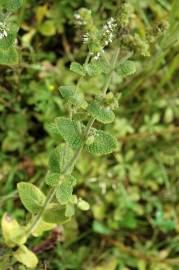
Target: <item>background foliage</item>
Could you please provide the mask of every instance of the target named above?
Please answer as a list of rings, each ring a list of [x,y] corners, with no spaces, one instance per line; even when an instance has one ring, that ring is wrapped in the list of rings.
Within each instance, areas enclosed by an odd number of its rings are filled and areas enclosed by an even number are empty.
[[[150,57],[137,59],[137,73],[126,79],[121,79],[120,73],[113,78],[111,89],[116,93],[122,93],[114,124],[106,126],[109,131],[118,137],[119,150],[108,157],[93,158],[84,152],[76,167],[75,174],[77,181],[76,193],[89,202],[91,207],[88,212],[78,212],[73,221],[55,229],[38,239],[29,239],[29,246],[39,255],[41,263],[37,269],[78,269],[113,270],[117,269],[160,270],[179,269],[179,204],[178,187],[179,170],[177,166],[179,161],[178,141],[179,123],[178,69],[179,55],[179,6],[178,1],[160,0],[146,1],[130,0],[134,13],[131,26],[138,28],[143,37],[150,28],[157,31],[157,25],[170,23],[166,34],[152,43]],[[1,143],[0,162],[0,215],[7,211],[19,220],[24,220],[27,214],[20,201],[15,190],[18,182],[23,181],[34,183],[44,189],[48,188],[44,182],[50,150],[62,139],[51,131],[50,125],[56,116],[65,116],[68,110],[59,94],[59,85],[71,84],[77,80],[79,76],[69,70],[70,62],[74,60],[81,62],[84,60],[86,47],[81,43],[81,33],[74,26],[74,13],[81,7],[86,7],[92,10],[96,22],[100,25],[111,16],[116,16],[116,11],[122,1],[82,0],[25,1],[19,10],[10,0],[12,9],[10,13],[0,13],[1,19],[6,18],[11,37],[7,47],[0,46],[0,95],[0,139]],[[96,94],[103,83],[103,77],[97,76],[87,81],[81,80],[81,88],[83,93],[89,100]],[[4,266],[1,259],[0,269],[27,269],[14,261],[12,266]],[[9,253],[0,235],[0,257]]]

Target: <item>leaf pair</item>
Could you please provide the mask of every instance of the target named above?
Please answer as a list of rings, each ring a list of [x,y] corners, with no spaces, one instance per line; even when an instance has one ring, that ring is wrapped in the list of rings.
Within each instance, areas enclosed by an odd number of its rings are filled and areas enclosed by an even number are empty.
[[[94,139],[90,145],[89,144],[85,146],[86,150],[92,154],[97,155],[103,155],[111,153],[117,148],[117,140],[112,136],[106,132],[105,132],[101,130],[97,130],[93,128],[92,130],[94,134]],[[77,149],[84,143],[84,140],[78,130],[78,128],[76,122],[70,119],[64,117],[60,117],[56,119],[56,124],[60,134],[63,138],[72,148]]]

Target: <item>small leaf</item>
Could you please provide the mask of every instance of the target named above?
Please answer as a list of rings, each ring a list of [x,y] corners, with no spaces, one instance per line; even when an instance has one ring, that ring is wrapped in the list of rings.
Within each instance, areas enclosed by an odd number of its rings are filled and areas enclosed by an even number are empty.
[[[45,181],[47,185],[51,186],[55,186],[59,183],[60,179],[60,174],[58,173],[54,173],[50,171],[47,173],[47,175]]]
[[[104,72],[104,66],[103,64],[105,63],[97,62],[93,62],[85,65],[85,69],[86,73],[90,76],[95,76],[100,74]]]
[[[71,198],[73,192],[73,188],[76,183],[76,179],[73,176],[69,175],[71,176],[66,176],[62,182],[63,183],[60,183],[57,189],[56,196],[57,199],[59,203],[63,205],[68,203]]]
[[[67,118],[63,117],[59,117],[55,119],[57,120],[55,121],[58,128],[60,134],[67,143],[74,149],[76,149],[80,147],[83,143],[83,141],[79,133],[78,128],[76,122]]]
[[[22,235],[24,231],[23,227],[20,227],[19,223],[12,217],[6,213],[5,213],[2,218],[1,224],[2,230],[2,234],[4,239],[7,246],[12,247],[16,246],[18,244],[22,244],[26,242],[26,237],[24,236],[20,236]]]
[[[70,70],[76,73],[81,76],[85,76],[85,72],[83,67],[80,63],[76,62],[72,62],[70,66]]]
[[[90,207],[88,203],[84,200],[80,198],[77,205],[79,209],[80,209],[84,211],[90,210],[89,209]]]
[[[116,150],[118,143],[116,139],[114,137],[107,133],[101,130],[97,130],[93,129],[91,130],[95,130],[95,136],[94,141],[92,144],[88,145],[85,146],[88,152],[92,153],[90,154],[99,155],[99,156],[102,155],[109,154]]]
[[[136,72],[136,65],[134,61],[128,60],[126,61],[121,65],[120,64],[119,70],[119,74],[123,76],[124,77],[132,75]]]
[[[75,213],[75,209],[73,204],[67,204],[66,206],[65,215],[66,217],[71,218]]]
[[[25,182],[21,182],[17,184],[17,187],[18,191],[21,201],[26,209],[30,212],[35,214],[36,213],[40,210],[43,205],[45,200],[45,196],[40,189],[39,189],[34,185],[30,183]]]
[[[60,153],[59,149],[55,148],[55,149],[51,151],[49,157],[49,161],[48,166],[49,164],[49,170],[54,173],[60,173],[61,169],[60,171]]]
[[[67,164],[68,166],[68,171],[64,172],[67,174],[65,175],[71,174],[72,170],[73,172],[74,165],[73,163],[70,167],[69,164],[70,162],[73,157],[73,151],[69,146],[68,144],[61,144],[58,148],[60,152],[60,169],[63,174],[65,169],[66,169]]]
[[[56,227],[56,224],[46,222],[43,220],[41,220],[37,227],[35,229],[32,233],[32,234],[34,237],[38,237],[42,235],[45,231],[48,231]]]
[[[51,36],[55,35],[56,31],[55,25],[53,20],[46,20],[45,22],[40,25],[39,30],[42,35],[47,36]]]
[[[3,65],[13,65],[18,63],[19,59],[19,57],[17,49],[15,47],[11,47],[5,50],[3,49],[0,49],[0,64]]]
[[[84,109],[87,107],[87,103],[84,99],[76,90],[75,86],[61,86],[59,89],[60,92],[62,96],[66,101],[71,103],[72,104],[76,106],[78,106]]]
[[[17,261],[23,264],[27,267],[31,268],[35,268],[37,266],[38,262],[38,260],[35,254],[25,246],[23,245],[19,247],[17,251],[13,252],[13,256],[15,257]]]
[[[65,216],[65,207],[58,206],[60,205],[58,204],[53,204],[55,203],[51,204],[48,208],[44,213],[43,215],[43,219],[45,222],[58,224],[62,224],[70,220],[69,219],[69,218]]]
[[[105,124],[113,122],[115,118],[115,114],[114,113],[111,109],[103,107],[104,106],[101,106],[99,102],[96,101],[92,103],[88,106],[88,111],[94,118],[100,122],[104,123]]]

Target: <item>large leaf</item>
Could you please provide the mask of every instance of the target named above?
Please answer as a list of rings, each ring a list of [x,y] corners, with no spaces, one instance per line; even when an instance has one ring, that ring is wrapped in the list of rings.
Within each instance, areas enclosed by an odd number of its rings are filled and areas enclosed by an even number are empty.
[[[103,107],[104,106],[101,106],[99,102],[96,101],[92,103],[88,106],[88,111],[94,118],[100,122],[105,123],[105,124],[110,123],[114,121],[115,115],[113,111],[111,109]]]
[[[30,183],[23,182],[19,182],[21,183],[18,183],[17,187],[20,198],[25,208],[30,212],[34,214],[38,212],[41,208],[43,205],[45,200],[45,196],[40,189],[39,189],[34,185]]]
[[[21,246],[16,250],[18,251],[13,252],[13,256],[15,257],[17,261],[21,263],[30,268],[35,268],[37,266],[38,262],[38,260],[35,254],[25,246],[23,245]]]
[[[43,219],[45,222],[58,224],[62,224],[68,221],[69,219],[69,218],[65,216],[65,207],[62,207],[58,204],[53,204],[55,203],[51,204],[48,208],[44,213],[43,215]]]
[[[73,176],[69,175],[71,176],[66,176],[63,180],[59,185],[56,192],[56,197],[59,202],[59,203],[63,205],[68,203],[71,198],[73,192],[73,188],[76,183],[76,179]]]
[[[95,133],[94,140],[92,144],[88,145],[85,146],[88,152],[92,153],[90,154],[99,155],[99,156],[102,155],[109,154],[116,150],[116,149],[118,145],[117,141],[114,137],[107,133],[101,130],[98,130],[92,129]]]
[[[6,213],[5,213],[2,218],[1,224],[2,230],[2,234],[5,242],[7,246],[12,247],[16,246],[17,244],[21,244],[25,243],[26,239],[26,237],[22,235],[24,231],[24,230],[19,224],[13,217]]]
[[[61,86],[59,89],[60,92],[62,96],[66,101],[71,103],[72,104],[76,106],[78,106],[85,109],[87,107],[87,103],[83,97],[77,92],[75,86]]]
[[[83,144],[83,140],[79,132],[77,125],[75,121],[71,120],[68,118],[63,117],[59,117],[57,118],[56,119],[56,123],[58,130],[60,134],[63,138],[73,149],[77,149],[78,148]]]

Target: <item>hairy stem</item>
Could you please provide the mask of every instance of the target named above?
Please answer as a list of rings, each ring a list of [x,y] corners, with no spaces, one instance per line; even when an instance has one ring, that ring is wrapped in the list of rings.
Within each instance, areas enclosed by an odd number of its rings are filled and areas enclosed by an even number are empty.
[[[51,188],[47,194],[47,195],[46,199],[42,208],[37,215],[34,220],[30,227],[28,228],[26,232],[26,236],[29,237],[30,235],[37,227],[40,221],[42,216],[50,203],[53,199],[56,192],[56,188],[58,187],[55,187]],[[76,150],[76,151],[71,159],[67,164],[61,174],[64,175],[65,175],[68,170],[73,166],[74,166],[80,155],[83,148],[85,144],[85,140],[86,140],[88,136],[93,124],[95,120],[95,118],[91,117],[87,124],[86,128],[84,132],[84,142],[80,148]],[[117,49],[113,57],[112,64],[112,70],[109,75],[108,79],[106,81],[103,91],[103,96],[105,96],[112,78],[112,73],[114,68],[115,68],[119,54],[119,49]],[[88,54],[87,61],[86,60],[85,63],[89,61],[89,56]]]

